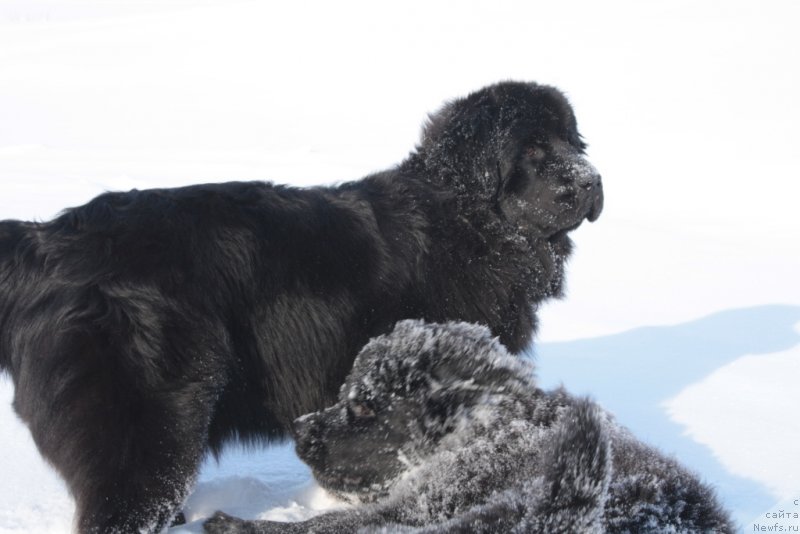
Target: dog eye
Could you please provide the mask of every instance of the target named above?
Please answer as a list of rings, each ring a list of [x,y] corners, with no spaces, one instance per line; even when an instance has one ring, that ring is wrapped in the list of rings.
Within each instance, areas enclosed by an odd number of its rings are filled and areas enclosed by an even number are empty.
[[[537,161],[541,161],[545,158],[547,154],[545,149],[540,146],[534,145],[525,149],[525,156],[530,159]]]
[[[349,414],[356,418],[361,419],[371,418],[375,416],[375,412],[370,408],[366,405],[353,403],[348,405],[348,410]]]

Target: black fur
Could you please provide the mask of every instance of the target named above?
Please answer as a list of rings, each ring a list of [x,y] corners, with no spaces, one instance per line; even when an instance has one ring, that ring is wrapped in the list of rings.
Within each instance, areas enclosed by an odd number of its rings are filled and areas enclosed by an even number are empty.
[[[40,451],[64,478],[77,504],[76,523],[79,532],[156,531],[169,522],[191,487],[201,458],[234,438],[248,442],[282,439],[294,417],[332,403],[358,349],[371,337],[389,330],[400,318],[417,317],[435,321],[455,319],[486,323],[514,352],[523,349],[532,338],[537,303],[561,292],[564,263],[571,247],[566,233],[601,212],[603,195],[598,175],[582,157],[583,147],[570,106],[558,90],[530,83],[507,82],[492,86],[449,104],[429,120],[418,148],[396,168],[333,188],[300,189],[261,183],[232,183],[104,194],[45,223],[0,221],[0,369],[9,372],[16,387],[13,407],[29,427]]]
[[[332,534],[363,532],[571,534],[576,533],[734,533],[733,523],[714,497],[713,491],[675,461],[638,441],[591,401],[572,397],[562,390],[545,392],[535,386],[531,366],[509,355],[485,327],[461,323],[430,324],[419,321],[401,321],[391,334],[373,339],[358,356],[334,406],[299,418],[295,425],[297,451],[323,487],[357,503],[353,508],[324,514],[302,522],[244,521],[219,513],[205,523],[210,534],[263,533],[274,532]]]

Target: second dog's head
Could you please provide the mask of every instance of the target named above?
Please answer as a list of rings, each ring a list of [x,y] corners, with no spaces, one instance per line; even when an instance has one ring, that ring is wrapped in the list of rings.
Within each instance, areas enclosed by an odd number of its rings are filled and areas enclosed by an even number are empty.
[[[315,477],[322,486],[335,493],[370,500],[384,495],[396,480],[435,451],[445,437],[457,433],[458,427],[485,415],[484,407],[497,404],[521,391],[530,391],[534,388],[532,369],[522,361],[509,355],[485,327],[464,323],[430,324],[419,321],[401,321],[391,333],[371,340],[357,356],[352,370],[341,389],[338,403],[324,410],[300,417],[295,423],[296,452],[311,468]]]

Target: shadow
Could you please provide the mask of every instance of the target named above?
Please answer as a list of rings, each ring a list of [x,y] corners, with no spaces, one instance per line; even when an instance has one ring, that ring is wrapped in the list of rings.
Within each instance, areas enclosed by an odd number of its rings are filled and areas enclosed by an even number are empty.
[[[592,397],[614,414],[620,422],[645,441],[676,457],[716,487],[720,497],[741,525],[774,504],[776,499],[758,482],[731,474],[715,459],[710,449],[684,435],[684,428],[670,420],[661,405],[689,385],[701,380],[716,369],[745,355],[763,354],[789,349],[800,342],[800,333],[793,328],[800,320],[800,306],[771,305],[722,312],[690,322],[673,326],[640,328],[611,336],[564,342],[544,343],[535,347],[535,358],[540,385],[547,389],[563,384],[571,393]]]

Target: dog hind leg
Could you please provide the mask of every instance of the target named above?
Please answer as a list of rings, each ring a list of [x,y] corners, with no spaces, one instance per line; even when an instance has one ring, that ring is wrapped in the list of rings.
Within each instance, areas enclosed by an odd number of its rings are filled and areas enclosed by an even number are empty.
[[[50,336],[37,336],[24,345],[28,349],[16,379],[14,408],[28,425],[41,453],[61,474],[76,502],[76,527],[79,532],[103,533],[154,532],[168,525],[191,488],[207,447],[209,422],[216,397],[214,380],[202,377],[219,375],[212,364],[204,375],[175,362],[197,362],[216,347],[206,345],[207,334],[194,336],[204,352],[192,347],[188,330],[182,336],[174,330],[162,349],[174,349],[178,354],[139,354],[137,345],[129,340],[130,331],[92,325],[83,322],[81,327],[66,328]],[[162,366],[148,375],[143,369],[149,363]],[[170,370],[165,362],[173,362]]]

